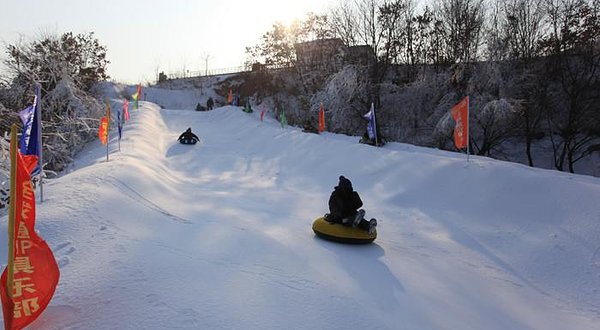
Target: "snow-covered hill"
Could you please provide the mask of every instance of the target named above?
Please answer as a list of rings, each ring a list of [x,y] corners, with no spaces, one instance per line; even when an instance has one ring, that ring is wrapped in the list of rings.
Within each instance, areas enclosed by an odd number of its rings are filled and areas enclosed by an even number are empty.
[[[80,154],[70,172],[44,186],[45,202],[37,205],[37,229],[53,249],[62,273],[54,300],[32,329],[529,329],[600,329],[600,179],[531,168],[516,164],[463,155],[393,143],[379,149],[357,143],[357,137],[330,134],[312,135],[290,127],[284,129],[270,117],[261,123],[258,113],[248,114],[229,106],[206,112],[163,109],[146,101],[125,126],[119,152],[113,131],[110,147],[110,161],[106,162],[106,148],[96,141]],[[368,246],[341,245],[316,238],[311,229],[312,220],[327,212],[327,199],[340,174],[349,177],[364,201],[367,216],[379,219],[379,237]],[[190,126],[201,138],[199,145],[185,146],[175,142],[179,134]],[[0,261],[6,263],[6,216],[0,227]]]

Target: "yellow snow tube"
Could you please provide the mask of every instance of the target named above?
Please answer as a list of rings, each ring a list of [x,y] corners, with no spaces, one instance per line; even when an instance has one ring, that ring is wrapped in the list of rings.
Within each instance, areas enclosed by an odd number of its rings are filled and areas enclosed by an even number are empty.
[[[336,223],[326,221],[324,217],[318,217],[313,223],[312,228],[316,235],[322,238],[329,240],[343,243],[358,244],[365,244],[373,242],[377,238],[377,233],[375,230],[371,235],[368,231],[358,228],[351,227]]]

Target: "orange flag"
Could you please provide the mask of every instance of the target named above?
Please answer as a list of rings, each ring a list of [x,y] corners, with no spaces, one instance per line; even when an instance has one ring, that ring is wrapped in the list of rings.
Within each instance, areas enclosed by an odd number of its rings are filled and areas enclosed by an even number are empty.
[[[456,123],[454,131],[454,138],[455,144],[458,149],[462,149],[468,147],[469,131],[468,125],[469,109],[469,97],[467,96],[453,107],[451,111],[452,116]]]
[[[232,91],[230,88],[227,100],[228,105],[229,104],[231,104],[233,100],[233,96]]]
[[[107,100],[106,116],[102,117],[101,120],[98,135],[102,144],[106,145],[108,141],[109,129],[111,114],[110,102]]]
[[[324,108],[322,103],[321,102],[319,113],[319,117],[318,130],[319,132],[323,132],[325,129],[325,123]]]
[[[99,129],[98,134],[100,140],[103,145],[107,144],[108,134],[108,120],[106,116],[105,116],[101,118],[101,121]]]
[[[9,255],[8,266],[4,270],[0,279],[0,295],[2,302],[5,329],[22,329],[35,320],[46,308],[53,296],[60,276],[58,267],[52,251],[44,240],[38,236],[35,230],[35,198],[29,170],[26,165],[20,152],[17,149],[14,153],[16,168],[13,180],[15,189],[14,195],[14,211],[9,222]]]

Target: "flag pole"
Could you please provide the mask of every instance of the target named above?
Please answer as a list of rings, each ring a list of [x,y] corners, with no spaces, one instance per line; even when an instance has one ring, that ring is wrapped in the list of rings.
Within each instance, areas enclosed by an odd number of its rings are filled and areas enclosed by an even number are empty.
[[[109,134],[107,131],[107,141],[106,146],[107,144],[106,151],[106,162],[110,161],[109,160]]]
[[[118,150],[120,153],[121,149],[120,144],[122,133],[122,120],[121,111],[120,113],[118,109],[117,112],[117,122],[119,138],[118,139]]]
[[[42,122],[41,113],[41,85],[38,83],[36,83],[36,98],[37,98],[36,102],[35,115],[37,119],[36,125],[38,125],[38,134],[37,141],[39,148],[38,162],[40,170],[39,176],[40,192],[40,203],[43,203],[44,199],[43,190],[43,172],[44,174],[43,165],[43,157],[42,134],[42,129],[41,120]]]
[[[378,147],[378,134],[376,120],[376,112],[374,107],[374,103],[372,103],[373,115],[373,124],[375,136],[375,146]]]
[[[106,109],[107,123],[108,121],[106,132],[107,139],[106,140],[106,160],[108,163],[109,159],[109,141],[110,123],[111,118],[110,109],[110,104],[108,100],[107,101],[107,111]]]
[[[467,94],[467,162],[469,162],[470,150],[470,100]]]
[[[12,298],[13,294],[14,263],[14,231],[15,221],[16,199],[16,189],[17,191],[16,182],[17,148],[17,125],[13,124],[11,127],[10,154],[11,152],[10,185],[10,199],[9,206],[8,229],[8,243],[7,288],[8,297]]]

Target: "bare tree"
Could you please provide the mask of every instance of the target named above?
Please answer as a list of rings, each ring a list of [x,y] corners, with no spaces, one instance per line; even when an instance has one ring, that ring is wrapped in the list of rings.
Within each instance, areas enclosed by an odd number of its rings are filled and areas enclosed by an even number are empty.
[[[379,18],[378,14],[381,1],[379,0],[355,0],[358,22],[357,27],[358,25],[357,33],[360,42],[361,42],[372,47],[376,55],[379,55],[380,46],[383,40],[383,35],[384,33],[381,25],[378,19]]]
[[[329,10],[328,19],[329,28],[332,32],[334,37],[340,38],[344,43],[345,45],[350,46],[357,44],[358,27],[356,10],[347,0],[340,0],[339,4],[333,7]]]
[[[301,22],[302,36],[304,41],[314,40],[325,39],[333,37],[334,33],[329,23],[329,19],[327,15],[320,15],[310,12],[306,15],[306,19]]]
[[[496,62],[501,61],[506,59],[508,51],[507,50],[507,36],[504,30],[503,18],[504,14],[501,2],[494,2],[492,6],[490,7],[486,24],[484,24],[485,51],[486,51],[485,57],[487,61]]]
[[[543,8],[543,0],[508,0],[504,2],[505,26],[505,35],[507,39],[511,58],[516,59],[521,59],[527,61],[538,55],[538,44],[541,38],[544,27],[543,22],[545,15]]]
[[[534,64],[533,60],[539,56],[539,44],[543,36],[545,11],[543,0],[508,0],[502,4],[502,11],[498,16],[500,23],[498,34],[499,46],[499,59],[508,59],[520,69],[515,71],[515,65],[508,66],[511,72],[506,74],[516,84],[512,92],[514,98],[521,100],[518,110],[521,120],[519,124],[525,143],[525,151],[529,166],[535,166],[532,151],[532,145],[535,140],[541,137],[540,127],[543,113],[548,107],[546,105],[549,82],[539,77],[544,75],[539,71],[539,65]]]
[[[430,54],[431,50],[431,40],[433,36],[433,27],[434,19],[433,14],[429,7],[426,6],[421,14],[415,16],[413,20],[414,20],[416,32],[415,33],[415,41],[414,50],[417,63],[425,65],[423,64],[431,63],[431,58]]]
[[[547,56],[548,67],[545,79],[556,81],[548,91],[549,105],[546,116],[553,147],[554,164],[557,169],[574,172],[574,164],[587,155],[588,145],[600,137],[598,126],[600,114],[600,50],[598,46],[600,35],[600,26],[598,1],[572,0],[546,0],[550,32],[541,42],[542,49]]]
[[[483,0],[442,0],[438,10],[440,19],[443,25],[446,40],[445,44],[445,51],[448,57],[452,62],[459,63],[468,63],[477,59],[481,41],[484,18],[484,11]]]
[[[400,63],[400,54],[402,46],[401,41],[402,25],[401,21],[403,12],[405,7],[403,0],[396,0],[396,1],[384,3],[379,9],[379,21],[382,27],[383,35],[383,45],[382,60],[386,63]]]
[[[417,57],[415,51],[415,47],[418,39],[417,32],[418,25],[415,15],[415,5],[414,0],[394,0],[396,1],[386,2],[379,7],[379,15],[378,20],[382,30],[383,38],[383,47],[382,58],[386,61],[397,63],[405,63],[413,65],[417,63]]]
[[[209,61],[213,56],[207,51],[204,52],[203,51],[201,57],[204,62],[204,75],[207,76],[208,74],[208,65]]]

